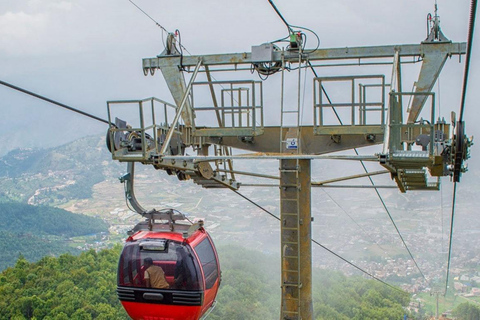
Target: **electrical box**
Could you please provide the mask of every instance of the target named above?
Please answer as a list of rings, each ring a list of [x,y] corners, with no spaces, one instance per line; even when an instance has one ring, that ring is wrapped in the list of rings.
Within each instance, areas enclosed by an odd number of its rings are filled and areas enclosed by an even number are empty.
[[[290,34],[290,50],[296,50],[303,45],[302,44],[303,41],[301,32],[294,32]]]
[[[269,43],[265,43],[257,46],[252,46],[251,61],[254,62],[271,62],[273,59],[273,44]]]

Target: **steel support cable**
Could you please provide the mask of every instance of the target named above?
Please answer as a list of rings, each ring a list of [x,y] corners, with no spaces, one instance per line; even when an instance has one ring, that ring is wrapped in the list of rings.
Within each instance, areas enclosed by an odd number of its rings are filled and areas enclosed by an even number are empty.
[[[382,204],[389,217],[404,245],[412,260],[420,273],[424,279],[424,280],[428,282],[428,281],[424,274],[420,268],[416,260],[413,256],[403,237],[398,228],[384,201],[379,192],[376,188],[374,189]],[[373,185],[374,185],[373,181],[371,177],[368,177],[372,184]],[[363,162],[361,162],[361,163],[365,170],[366,170],[366,168]]]
[[[235,190],[232,189],[232,191],[243,198],[259,208],[271,216],[279,221],[280,221],[280,218],[275,215],[256,203],[252,200]]]
[[[341,206],[340,205],[328,192],[323,189],[322,190],[338,207],[350,218],[365,235],[369,238],[370,238],[371,242],[378,246],[380,249],[386,253],[387,251],[379,244],[374,240],[370,234],[368,234],[362,226]]]
[[[131,3],[139,10],[151,20],[159,27],[168,35],[170,32],[167,30],[154,19],[147,13],[131,0],[127,0]],[[184,49],[185,51],[191,55],[185,47],[180,43],[180,47]]]
[[[332,102],[325,89],[323,85],[321,85],[321,89],[323,93],[326,97],[330,104],[332,104]],[[336,117],[340,124],[341,125],[343,125],[343,123],[334,106],[332,109]],[[313,66],[310,61],[307,61],[309,67],[315,76],[317,79],[318,77],[318,76]]]
[[[293,31],[290,25],[285,19],[281,13],[275,5],[272,0],[268,0],[268,1],[273,8],[276,12],[277,14],[287,27],[290,33],[293,33]]]
[[[441,235],[442,233],[441,242],[441,253],[443,253],[445,249],[444,247],[445,243],[444,242],[444,234],[445,234],[444,230],[445,226],[444,215],[444,208],[443,204],[444,202],[443,187],[440,191],[440,198],[441,196],[440,202],[440,206],[441,218],[440,216],[441,222]]]
[[[454,186],[452,204],[452,211],[450,225],[449,245],[448,252],[447,266],[446,279],[445,285],[444,296],[446,295],[448,287],[449,275],[449,273],[451,262],[452,245],[453,233],[454,220],[455,210],[456,192],[457,184],[458,183],[454,182]]]
[[[75,108],[68,106],[64,104],[32,92],[13,85],[9,83],[0,80],[0,84],[10,88],[21,92],[32,96],[45,101],[56,105],[66,109],[70,111],[78,113],[85,116],[93,119],[110,125],[110,122],[108,121],[93,115]]]
[[[287,27],[290,34],[293,34],[294,32],[292,27],[306,30],[310,32],[316,37],[317,41],[317,45],[315,49],[309,51],[304,53],[310,54],[314,52],[319,48],[320,44],[320,40],[317,34],[312,30],[308,28],[296,25],[292,25],[288,23],[275,5],[272,0],[268,0],[270,4],[284,23]],[[273,43],[285,40],[287,37],[271,42]],[[305,39],[303,46],[305,46],[306,42],[306,36],[304,33]]]
[[[459,121],[462,121],[463,117],[466,95],[468,80],[469,71],[471,54],[473,41],[473,36],[475,24],[476,16],[477,0],[472,0],[471,6],[470,19],[468,34],[467,50],[466,57],[465,69],[463,83],[462,95],[461,104],[460,110]]]
[[[400,292],[405,293],[404,291],[398,288],[393,286],[382,280],[376,277],[370,273],[349,261],[344,258],[333,251],[312,238],[311,237],[311,241],[343,261],[360,271],[365,274],[387,286],[391,288]],[[281,219],[269,211],[242,194],[237,191],[232,189],[232,191],[259,208],[274,218],[279,221],[281,221]]]
[[[147,13],[131,0],[127,0],[132,4],[145,15],[151,20],[159,27],[165,32],[168,34],[169,32],[161,25],[155,20]]]
[[[374,188],[375,191],[384,208],[390,219],[403,243],[412,260],[425,281],[428,281],[417,263],[416,259],[413,256],[411,252],[397,226],[391,214],[377,188]],[[367,169],[364,162],[360,161],[361,164],[366,173],[368,173]],[[375,185],[371,176],[368,176],[368,178],[373,187]],[[359,154],[356,148],[354,148],[356,155],[360,155]]]
[[[468,34],[467,47],[466,60],[464,74],[462,93],[460,110],[459,121],[462,122],[464,113],[466,96],[468,81],[471,54],[473,43],[473,37],[475,25],[477,4],[477,0],[472,0],[471,5],[469,27]],[[446,295],[448,287],[450,265],[451,265],[452,244],[453,238],[453,230],[455,213],[456,197],[457,183],[458,182],[454,181],[454,185],[452,201],[452,209],[450,225],[449,244],[448,251],[447,266],[447,270],[445,286],[444,295]]]
[[[425,276],[412,254],[397,226],[386,205],[377,188],[374,188],[376,193],[384,208],[391,221],[395,228],[402,242],[421,275],[427,281]],[[341,126],[343,123],[335,108],[333,106],[332,109]],[[333,104],[325,89],[322,84],[321,88],[330,104],[334,105]],[[309,61],[308,63],[316,78],[318,76],[311,63]],[[368,173],[368,171],[363,161],[360,162],[365,172]],[[372,178],[369,175],[368,177],[373,187],[375,185]],[[353,149],[357,156],[359,154],[356,148]]]
[[[311,239],[311,241],[319,246],[337,257],[358,270],[366,274],[376,280],[389,287],[402,293],[407,294],[406,292],[398,288],[393,286],[382,280],[369,273],[361,268],[352,263],[339,255],[313,239]]]
[[[341,125],[343,125],[343,123],[334,106],[332,109],[336,117],[340,124]],[[322,84],[321,89],[322,91],[325,95],[330,104],[332,104],[332,102],[325,89],[323,85]],[[308,61],[309,66],[316,77],[318,77],[318,76],[312,65],[310,61]],[[368,173],[368,172],[362,160],[361,162],[363,167],[366,173]],[[354,148],[356,154],[359,155],[359,154],[356,148]],[[374,186],[373,180],[369,177],[370,180],[373,186]],[[358,224],[354,221],[357,225],[359,225]]]

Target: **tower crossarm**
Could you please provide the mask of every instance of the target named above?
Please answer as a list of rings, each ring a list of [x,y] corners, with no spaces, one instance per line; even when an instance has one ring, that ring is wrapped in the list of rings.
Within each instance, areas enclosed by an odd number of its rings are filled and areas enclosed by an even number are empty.
[[[440,51],[446,56],[461,55],[466,53],[466,43],[449,43],[430,43],[399,45],[376,46],[354,47],[332,48],[318,49],[310,53],[304,53],[303,57],[311,61],[357,59],[374,59],[382,58],[391,59],[394,55],[396,50],[398,50],[401,58],[408,57],[424,59],[426,57],[436,54]],[[251,52],[244,52],[242,53],[234,53],[203,55],[179,56],[181,55],[161,55],[156,57],[143,59],[143,66],[144,70],[168,68],[174,66],[181,66],[184,68],[195,67],[201,57],[203,65],[210,66],[230,65],[235,66],[254,63]],[[285,62],[298,63],[298,52],[285,52]],[[282,51],[274,51],[272,54],[272,62],[282,62]]]
[[[430,92],[447,58],[456,55],[466,54],[466,43],[438,42],[425,42],[420,44],[376,46],[331,48],[312,50],[304,50],[301,56],[301,60],[311,63],[326,61],[334,67],[334,61],[356,60],[352,65],[362,64],[362,59],[372,65],[389,63],[397,52],[399,57],[399,63],[423,62],[417,83],[416,92],[421,93]],[[143,59],[143,70],[145,75],[153,74],[159,69],[163,75],[178,109],[188,92],[184,74],[197,68],[200,60],[203,67],[199,72],[214,72],[215,68],[209,69],[208,67],[222,66],[231,71],[238,70],[243,65],[250,65],[258,63],[252,46],[252,52],[211,54],[207,55],[193,55],[187,56],[181,55],[176,52],[168,54],[164,52],[156,57]],[[299,53],[294,51],[272,50],[269,54],[272,64],[290,63],[295,64],[299,63]],[[416,96],[410,109],[408,121],[413,123],[420,113],[426,101],[424,97]],[[193,125],[194,111],[188,98],[182,111],[182,120],[188,127]]]

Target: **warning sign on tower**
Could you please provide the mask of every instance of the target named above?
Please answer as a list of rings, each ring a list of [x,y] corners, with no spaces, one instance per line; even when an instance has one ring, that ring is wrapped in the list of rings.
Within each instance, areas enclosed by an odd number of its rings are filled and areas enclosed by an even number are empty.
[[[291,139],[286,139],[286,148],[289,149],[298,149],[298,145],[297,138],[289,138]]]

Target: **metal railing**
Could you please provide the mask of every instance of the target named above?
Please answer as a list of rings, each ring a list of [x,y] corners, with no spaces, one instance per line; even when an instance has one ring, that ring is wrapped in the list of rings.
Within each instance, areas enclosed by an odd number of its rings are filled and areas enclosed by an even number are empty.
[[[424,93],[412,92],[390,92],[390,114],[389,135],[388,148],[390,155],[397,153],[398,155],[400,151],[411,151],[414,144],[421,145],[419,139],[420,136],[424,136],[428,138],[428,150],[424,146],[421,151],[416,152],[415,154],[425,153],[430,157],[434,157],[435,143],[435,94],[431,92]],[[431,100],[430,120],[422,119],[414,123],[403,123],[403,112],[401,104],[399,102],[403,96],[424,96],[426,100],[431,96]]]
[[[167,132],[169,131],[172,120],[176,113],[176,106],[154,97],[140,100],[127,100],[107,101],[108,120],[110,124],[108,135],[108,139],[109,149],[111,150],[113,159],[123,161],[140,161],[148,159],[152,153],[158,154],[163,143]],[[180,125],[176,124],[175,131],[177,134],[181,134]],[[121,120],[121,117],[128,117],[128,122]]]
[[[355,76],[346,76],[320,77],[314,78],[314,129],[316,134],[343,134],[371,133],[382,134],[385,127],[385,105],[386,87],[384,75],[357,75]],[[347,91],[346,95],[349,99],[337,102],[333,102],[326,94],[323,86],[328,82],[345,83],[350,87]],[[343,122],[339,123],[338,112],[347,117],[342,118]],[[378,93],[367,93],[373,88],[379,88]],[[326,113],[331,111],[332,116],[329,118]],[[378,113],[375,118],[371,115]]]
[[[193,83],[192,90],[190,95],[193,108],[195,115],[194,136],[255,136],[263,133],[264,122],[263,113],[263,89],[261,81],[239,81],[215,81],[197,82]],[[204,105],[197,101],[195,91],[200,89],[203,86],[208,86],[212,100]],[[220,98],[220,101],[217,100],[217,94]],[[216,118],[216,122],[211,120]]]

